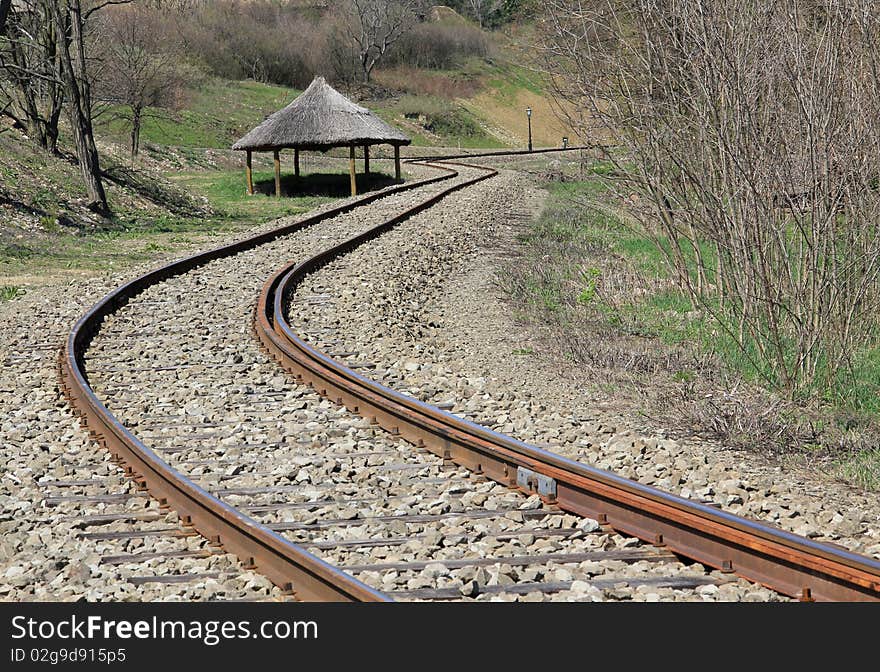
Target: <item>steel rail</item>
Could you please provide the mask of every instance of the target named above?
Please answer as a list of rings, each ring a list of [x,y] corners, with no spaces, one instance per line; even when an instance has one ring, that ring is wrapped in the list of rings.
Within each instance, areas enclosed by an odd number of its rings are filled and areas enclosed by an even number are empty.
[[[777,592],[804,600],[851,601],[880,600],[880,561],[692,501],[549,452],[478,425],[393,390],[359,374],[309,345],[292,330],[284,311],[292,294],[304,278],[329,262],[377,236],[410,215],[402,215],[305,260],[280,269],[263,287],[255,315],[255,331],[263,346],[286,369],[321,393],[412,443],[506,485],[537,492],[564,510],[597,519],[603,526],[668,548],[677,554],[764,585]],[[467,186],[460,183],[448,191]]]
[[[456,154],[443,154],[434,156],[424,155],[419,155],[406,158],[404,162],[419,162],[423,161],[427,162],[438,161],[449,162],[454,159],[487,158],[505,156],[522,156],[532,154],[543,154],[557,152],[566,152],[588,150],[592,148],[585,145],[576,145],[578,146],[539,148],[531,150],[526,149],[518,150],[505,150],[474,152],[473,153],[463,152]]]
[[[90,385],[84,366],[86,353],[104,318],[112,314],[145,289],[171,277],[185,273],[210,261],[231,256],[286,235],[291,234],[384,197],[456,177],[458,171],[442,166],[429,166],[439,169],[443,174],[375,192],[288,225],[178,260],[147,273],[119,287],[102,298],[76,322],[59,354],[58,370],[61,390],[90,434],[118,460],[125,464],[127,474],[133,478],[139,488],[147,491],[159,501],[161,507],[175,510],[184,524],[193,528],[216,545],[221,546],[244,561],[245,567],[255,569],[302,600],[363,601],[389,601],[388,597],[329,564],[215,497],[173,468],[142,442],[117,419],[100,400]]]

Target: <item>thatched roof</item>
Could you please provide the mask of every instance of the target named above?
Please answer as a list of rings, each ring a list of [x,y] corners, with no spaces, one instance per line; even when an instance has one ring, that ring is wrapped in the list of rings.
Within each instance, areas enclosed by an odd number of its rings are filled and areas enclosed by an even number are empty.
[[[331,147],[347,145],[384,144],[406,145],[412,142],[406,135],[383,121],[366,108],[357,105],[328,85],[323,77],[316,77],[307,89],[287,106],[271,115],[232,146],[233,150],[251,150],[262,151],[283,148],[292,148],[325,150]]]

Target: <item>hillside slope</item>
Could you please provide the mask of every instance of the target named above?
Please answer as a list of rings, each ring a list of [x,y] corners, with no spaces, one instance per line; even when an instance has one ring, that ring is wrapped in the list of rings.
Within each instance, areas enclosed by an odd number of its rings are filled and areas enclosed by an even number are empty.
[[[327,198],[337,197],[332,181],[347,167],[331,158],[345,152],[305,153],[300,161],[304,175],[314,175],[312,189],[280,200],[261,194],[248,198],[244,193],[242,153],[230,151],[233,142],[300,93],[296,89],[253,81],[229,81],[205,75],[182,95],[180,110],[148,109],[141,132],[141,153],[133,162],[127,151],[129,128],[112,107],[95,120],[105,184],[114,217],[104,221],[85,208],[85,195],[71,145],[62,126],[63,157],[49,156],[37,149],[19,130],[3,125],[0,132],[0,287],[63,281],[66,276],[98,272],[107,266],[175,244],[170,239],[187,231],[249,226],[272,218],[304,211]],[[528,141],[526,108],[531,106],[533,146],[559,146],[564,135],[573,136],[554,117],[542,77],[527,68],[515,40],[499,33],[483,33],[489,47],[485,55],[454,59],[455,65],[446,70],[389,65],[377,69],[372,85],[338,85],[339,89],[411,136],[414,147],[469,148],[525,148]],[[255,179],[264,186],[272,182],[271,153],[254,155]],[[436,20],[476,28],[450,10],[443,10]],[[290,168],[286,155],[281,164],[287,181]],[[380,158],[385,150],[379,147],[373,157]]]
[[[455,57],[453,65],[446,69],[409,66],[392,62],[378,65],[371,85],[330,82],[346,95],[372,109],[387,121],[408,133],[416,146],[484,148],[526,147],[528,142],[528,119],[525,108],[532,108],[532,137],[534,146],[560,146],[564,135],[574,144],[573,133],[555,116],[544,77],[527,66],[527,51],[523,45],[529,38],[529,28],[516,28],[511,35],[478,31],[474,25],[447,7],[436,9],[435,22],[445,25],[462,25],[482,36],[487,47],[486,56]],[[151,109],[144,122],[140,137],[145,144],[163,147],[228,149],[232,143],[270,114],[288,104],[300,91],[287,87],[252,81],[228,81],[209,77],[187,91],[182,109],[174,111]],[[127,123],[111,114],[98,124],[98,132],[121,144],[127,140]]]

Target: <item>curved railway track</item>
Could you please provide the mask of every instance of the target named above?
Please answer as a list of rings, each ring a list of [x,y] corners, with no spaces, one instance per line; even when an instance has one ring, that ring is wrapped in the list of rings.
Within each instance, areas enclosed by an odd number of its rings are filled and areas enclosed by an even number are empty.
[[[58,360],[63,389],[94,437],[122,461],[138,485],[176,511],[184,522],[303,600],[453,599],[481,594],[533,594],[538,599],[578,588],[614,586],[616,578],[592,578],[591,566],[599,561],[644,568],[644,575],[628,581],[649,588],[692,590],[742,577],[798,599],[859,600],[880,598],[880,562],[687,501],[517,442],[370,381],[309,345],[288,326],[287,301],[303,277],[454,193],[480,183],[496,174],[491,168],[424,160],[443,174],[345,202],[345,204],[288,226],[161,267],[109,293],[76,323]],[[151,325],[152,311],[136,310],[142,304],[183,302],[185,296],[209,297],[228,289],[231,281],[216,264],[238,262],[238,273],[258,288],[269,271],[291,256],[301,260],[280,269],[262,286],[253,325],[261,344],[294,375],[348,410],[318,401],[317,394],[291,391],[271,378],[270,365],[236,355],[229,360],[160,366],[179,336],[173,326]],[[247,401],[234,414],[229,407],[182,423],[180,414],[156,415],[152,403],[128,412],[124,393],[134,370],[158,399],[175,371],[236,365],[235,357],[254,382],[242,392]],[[338,423],[318,455],[312,447],[279,438],[277,421],[307,413],[310,423],[297,425],[297,431],[314,433],[320,425]],[[359,233],[351,237],[333,223],[363,204],[378,202],[379,221],[357,222]],[[125,346],[111,343],[115,328],[146,343],[126,360],[138,367],[113,367]],[[240,323],[232,316],[214,330],[183,314],[181,320],[208,342]],[[680,557],[699,561],[720,571],[707,573],[680,563]],[[206,323],[217,307],[207,303],[194,313]],[[263,444],[236,444],[244,436],[268,437]],[[275,461],[298,467],[280,479]],[[648,543],[634,543],[613,533],[619,531]],[[425,192],[414,206],[406,201],[410,194]],[[198,350],[198,340],[186,343],[190,355]],[[401,437],[421,450],[405,449]],[[175,408],[172,392],[165,407]],[[354,420],[356,412],[371,423]]]

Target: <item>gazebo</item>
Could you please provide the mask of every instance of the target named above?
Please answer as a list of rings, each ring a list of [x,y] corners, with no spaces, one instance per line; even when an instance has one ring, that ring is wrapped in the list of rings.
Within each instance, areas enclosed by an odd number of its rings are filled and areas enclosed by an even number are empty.
[[[335,147],[349,146],[350,150],[349,166],[352,196],[356,194],[355,147],[363,145],[365,174],[369,175],[369,146],[379,144],[390,144],[394,147],[395,179],[401,180],[400,146],[410,144],[411,140],[401,132],[383,121],[369,110],[352,102],[329,85],[323,77],[316,77],[305,91],[284,108],[272,114],[233,145],[233,150],[246,151],[246,174],[248,195],[254,193],[252,171],[252,151],[272,151],[274,156],[275,184],[276,197],[281,195],[280,174],[280,150],[287,148],[294,149],[294,175],[299,176],[299,150],[315,150],[323,152]]]

